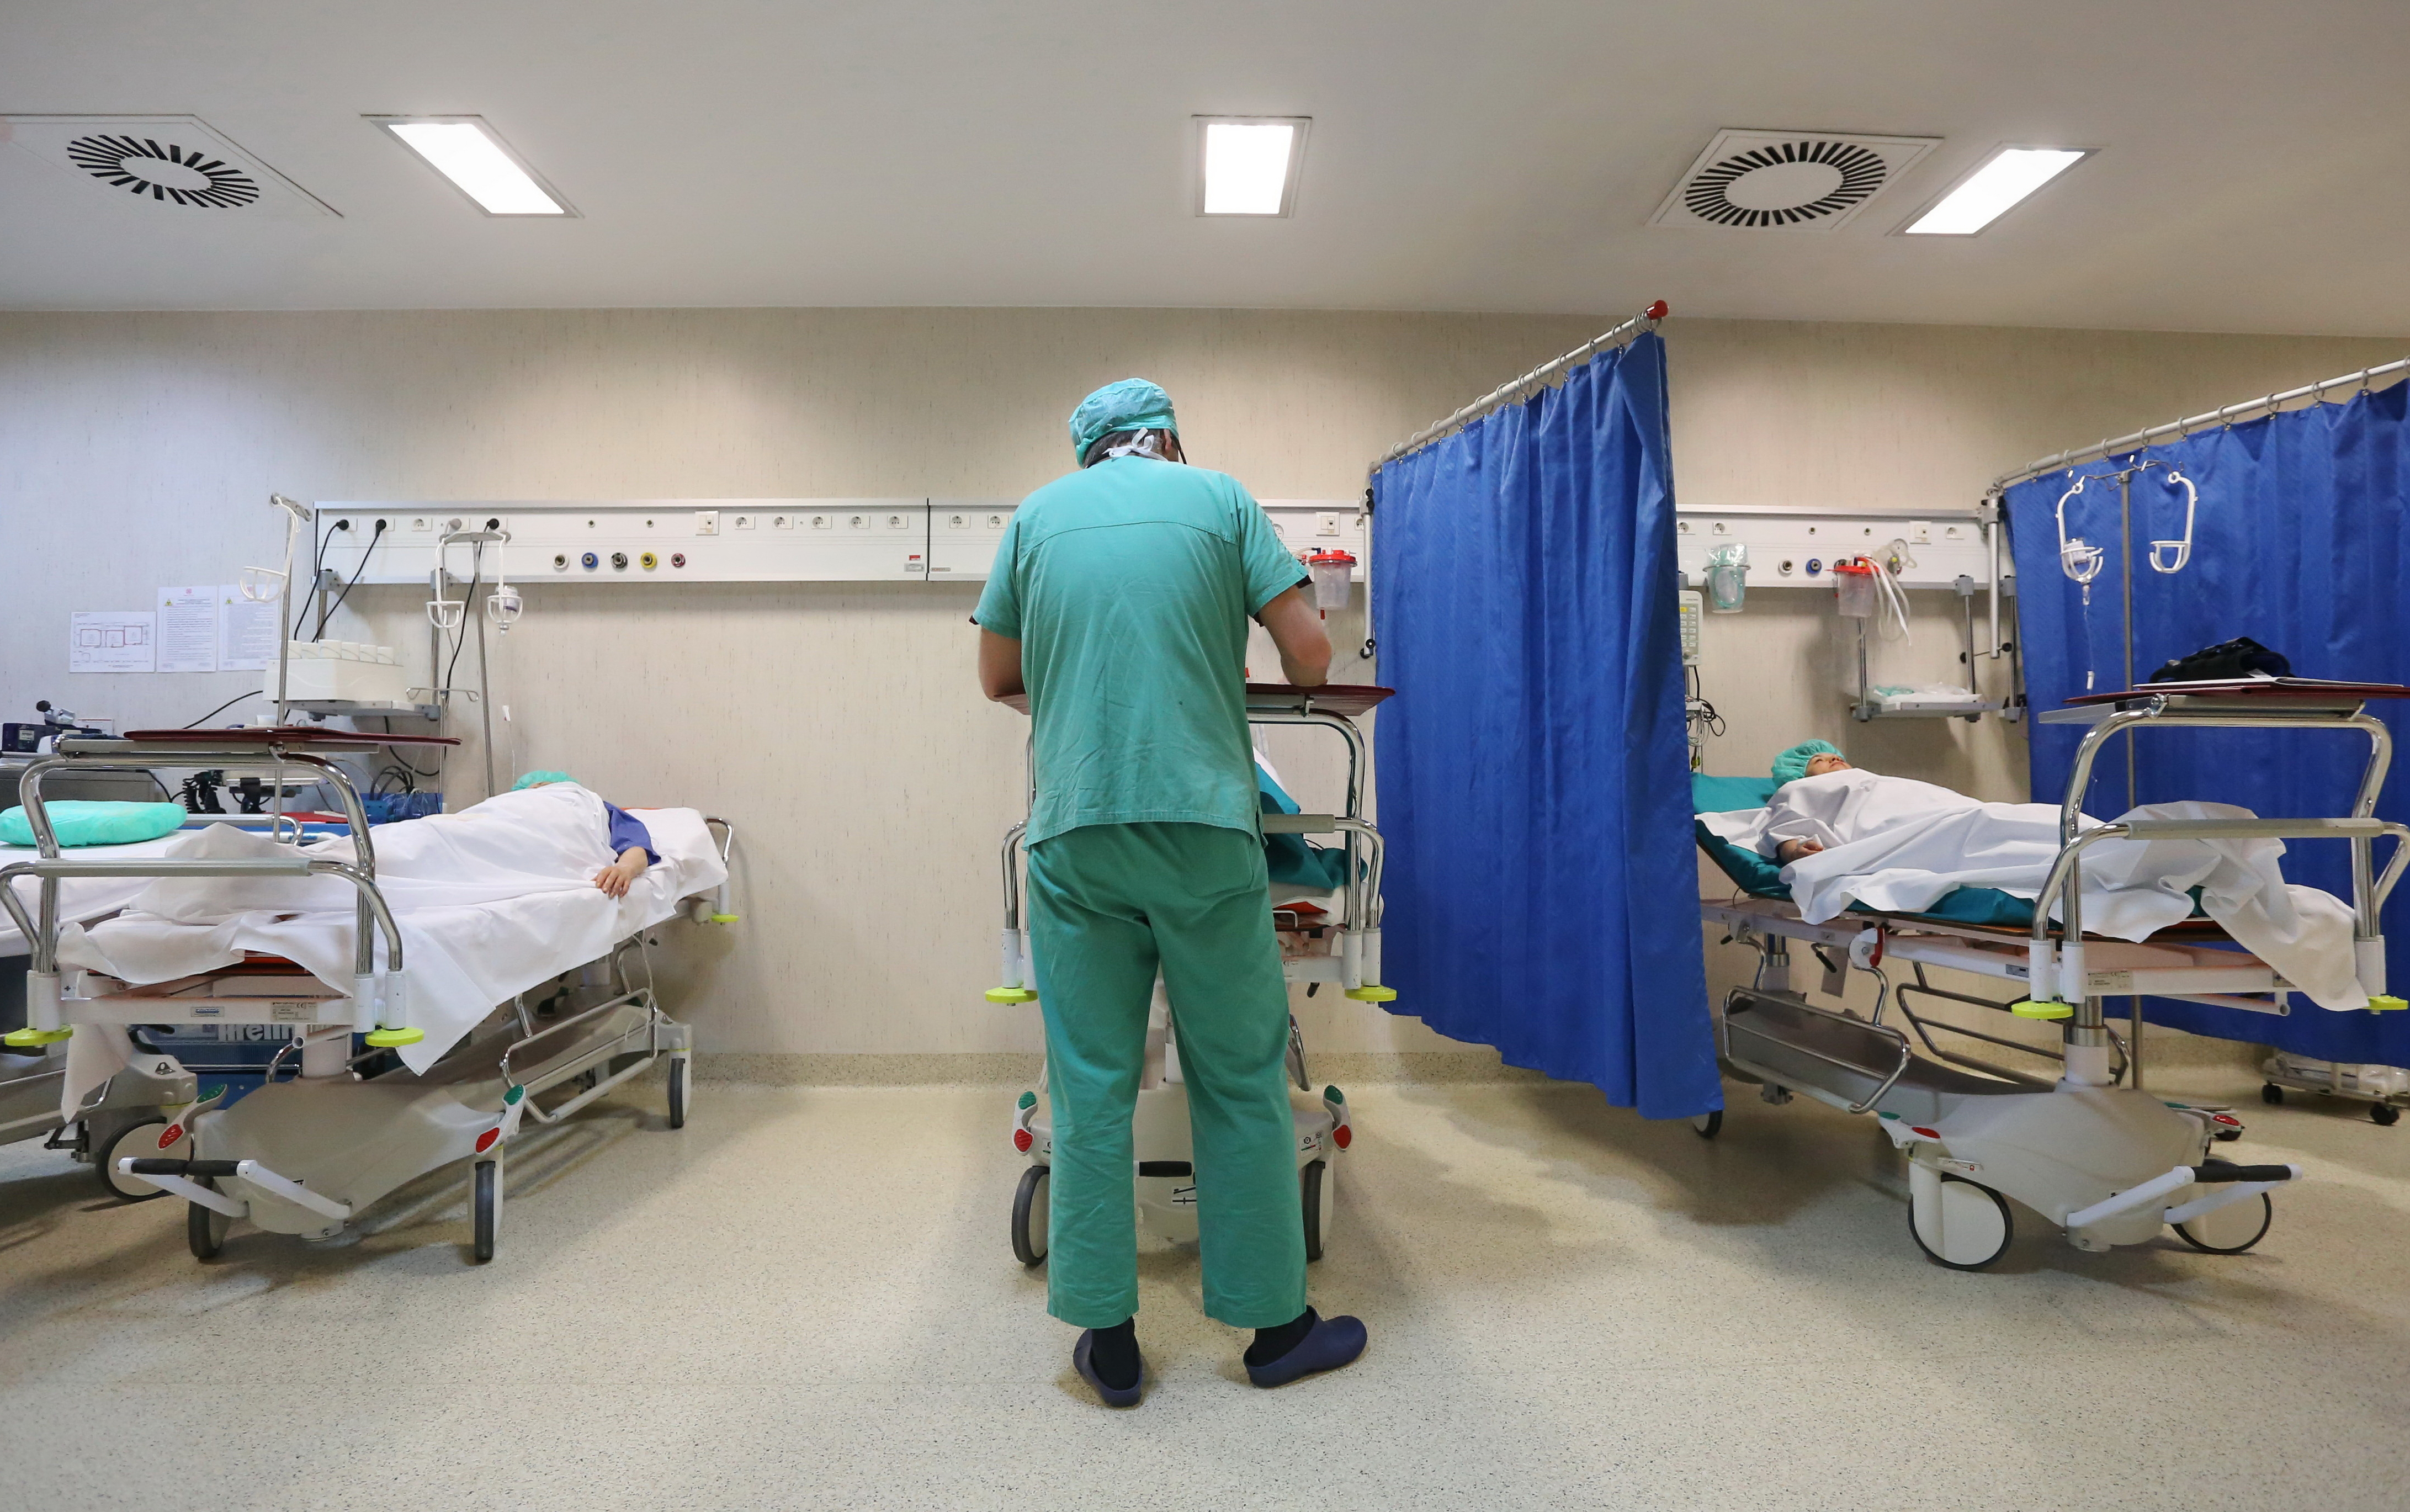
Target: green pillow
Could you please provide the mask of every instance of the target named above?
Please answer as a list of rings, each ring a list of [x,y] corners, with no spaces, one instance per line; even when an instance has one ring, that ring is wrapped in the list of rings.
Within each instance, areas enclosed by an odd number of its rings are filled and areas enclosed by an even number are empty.
[[[157,838],[178,830],[187,814],[179,804],[60,800],[45,805],[58,842],[63,848],[138,842]],[[31,825],[22,806],[0,812],[0,843],[30,847],[36,843]]]

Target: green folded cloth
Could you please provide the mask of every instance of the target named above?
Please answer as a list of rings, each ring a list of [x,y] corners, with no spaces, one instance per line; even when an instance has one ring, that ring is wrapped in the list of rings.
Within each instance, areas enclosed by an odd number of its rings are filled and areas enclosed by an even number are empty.
[[[140,842],[171,834],[181,826],[187,814],[179,804],[60,800],[45,806],[59,845],[64,848]],[[36,839],[22,806],[0,811],[0,843],[17,846],[34,846]]]

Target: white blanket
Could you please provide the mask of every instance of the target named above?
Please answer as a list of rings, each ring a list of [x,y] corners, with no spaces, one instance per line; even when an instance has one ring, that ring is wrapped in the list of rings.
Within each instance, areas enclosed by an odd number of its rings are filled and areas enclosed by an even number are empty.
[[[597,958],[638,931],[670,918],[681,899],[716,887],[727,875],[700,813],[690,808],[631,810],[646,825],[661,860],[617,901],[592,885],[593,875],[612,860],[603,801],[573,783],[498,795],[461,812],[379,826],[371,832],[378,885],[393,909],[403,939],[408,1019],[426,1038],[399,1053],[410,1069],[423,1071],[500,1003],[575,966]],[[119,918],[62,932],[61,964],[100,970],[136,983],[164,981],[238,963],[247,951],[284,956],[342,992],[353,989],[355,889],[341,878],[164,879],[149,883]],[[169,855],[230,857],[291,853],[261,836],[212,825],[169,842]],[[94,1026],[77,1029],[68,1081],[107,1064],[114,1041],[78,1054]],[[348,837],[311,844],[309,854],[348,860],[356,853]]]
[[[60,880],[60,917],[63,923],[76,923],[96,918],[127,906],[148,884],[144,879],[70,878]],[[62,850],[62,859],[79,860],[153,859],[167,853],[167,848],[183,837],[181,833],[146,841],[124,844],[82,847]],[[29,953],[29,946],[5,909],[0,909],[0,957]],[[38,880],[30,876],[14,879],[13,888],[29,919],[38,922]],[[0,867],[41,859],[38,849],[0,844]]]
[[[2059,810],[2054,805],[1982,803],[1926,783],[1851,769],[1794,781],[1778,790],[1769,807],[1699,816],[1712,833],[1769,856],[1782,839],[1811,838],[1826,848],[1794,861],[1780,873],[1807,921],[1822,923],[1856,902],[1886,911],[1921,912],[1957,887],[1992,888],[2028,899],[2037,897],[2060,848]],[[2191,887],[2202,888],[2201,909],[2237,941],[2322,1007],[2345,1011],[2368,1006],[2355,973],[2351,909],[2330,894],[2284,882],[2279,865],[2283,841],[2101,841],[2083,852],[2082,903],[2086,932],[2138,941],[2191,915]],[[2180,803],[2138,807],[2126,819],[2253,818],[2248,809],[2225,805]]]

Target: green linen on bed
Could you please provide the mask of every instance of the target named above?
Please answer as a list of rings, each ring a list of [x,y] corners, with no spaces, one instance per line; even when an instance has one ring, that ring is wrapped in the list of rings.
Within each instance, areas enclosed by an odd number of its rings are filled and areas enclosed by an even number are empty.
[[[61,848],[140,842],[173,833],[184,821],[185,810],[178,804],[61,800],[45,806]],[[0,813],[0,843],[17,846],[34,846],[35,836],[23,807],[16,807]]]

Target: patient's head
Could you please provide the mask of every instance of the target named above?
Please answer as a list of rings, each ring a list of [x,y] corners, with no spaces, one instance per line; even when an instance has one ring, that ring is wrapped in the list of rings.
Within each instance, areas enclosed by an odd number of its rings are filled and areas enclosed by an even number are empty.
[[[574,779],[566,772],[555,770],[532,770],[521,776],[514,785],[513,792],[559,783],[573,783]]]
[[[1822,740],[1808,740],[1789,749],[1777,757],[1772,765],[1771,775],[1777,783],[1786,783],[1807,778],[1849,769],[1851,764],[1834,746]]]

